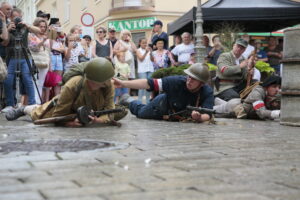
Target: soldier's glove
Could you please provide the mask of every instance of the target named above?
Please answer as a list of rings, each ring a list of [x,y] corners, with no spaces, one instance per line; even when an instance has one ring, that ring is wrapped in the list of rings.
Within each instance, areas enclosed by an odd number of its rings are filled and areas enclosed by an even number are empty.
[[[271,112],[271,117],[272,119],[276,119],[280,118],[280,110],[274,110],[272,111]]]

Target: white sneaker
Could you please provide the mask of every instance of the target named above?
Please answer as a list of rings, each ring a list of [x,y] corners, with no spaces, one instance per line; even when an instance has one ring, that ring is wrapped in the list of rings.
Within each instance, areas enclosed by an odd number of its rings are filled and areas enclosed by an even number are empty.
[[[6,107],[0,111],[2,112],[0,113],[5,113],[13,109],[13,107],[12,106],[8,106]]]

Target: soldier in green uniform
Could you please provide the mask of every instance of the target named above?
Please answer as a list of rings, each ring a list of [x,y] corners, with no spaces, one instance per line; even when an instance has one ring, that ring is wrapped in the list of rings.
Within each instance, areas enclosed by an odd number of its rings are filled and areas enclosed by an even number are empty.
[[[112,63],[104,58],[97,58],[82,64],[84,68],[84,75],[79,75],[71,77],[64,85],[60,95],[56,96],[50,101],[42,105],[35,105],[18,108],[6,113],[7,120],[14,120],[25,114],[30,115],[33,120],[42,119],[52,117],[64,116],[75,113],[80,106],[87,106],[93,110],[98,110],[96,111],[111,109],[115,109],[114,98],[114,87],[110,80],[114,75],[114,71]],[[107,115],[104,115],[99,117],[91,117],[91,123],[107,123],[111,121],[111,117]],[[65,126],[74,127],[83,126],[76,118],[75,120],[64,123]],[[119,119],[125,116],[127,112],[125,113],[120,113],[118,117]]]
[[[248,69],[252,68],[254,64],[253,60],[243,58],[242,55],[246,48],[248,44],[245,40],[241,39],[237,39],[235,43],[231,52],[222,53],[219,58],[217,62],[218,69],[217,70],[217,78],[216,76],[214,95],[219,98],[228,101],[234,98],[240,98],[239,94],[246,86],[246,81]]]

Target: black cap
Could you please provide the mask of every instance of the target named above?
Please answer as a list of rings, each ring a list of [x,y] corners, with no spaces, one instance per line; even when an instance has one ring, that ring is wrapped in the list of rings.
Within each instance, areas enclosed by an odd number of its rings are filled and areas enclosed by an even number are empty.
[[[56,24],[59,20],[59,18],[51,18],[50,21],[49,25]]]
[[[160,25],[162,28],[163,24],[160,20],[155,20],[157,21],[153,21],[155,22],[151,25],[152,27],[156,25]]]
[[[39,10],[36,15],[38,17],[47,18],[49,21],[50,17],[50,14],[48,13],[44,13],[43,11]]]
[[[268,77],[263,81],[264,82],[260,85],[263,87],[267,87],[271,85],[276,84],[281,85],[281,78],[280,76],[272,75]]]

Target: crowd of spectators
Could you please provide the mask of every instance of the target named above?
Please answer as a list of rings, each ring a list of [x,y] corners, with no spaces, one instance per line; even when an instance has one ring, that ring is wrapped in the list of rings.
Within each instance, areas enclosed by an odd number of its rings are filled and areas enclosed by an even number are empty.
[[[115,28],[98,27],[96,30],[96,36],[94,41],[90,35],[82,35],[82,26],[78,25],[73,26],[68,33],[63,32],[60,22],[58,18],[50,18],[50,14],[39,11],[32,25],[22,22],[22,11],[17,8],[13,8],[9,3],[5,2],[1,4],[0,13],[1,36],[0,53],[3,60],[7,65],[8,74],[2,85],[4,88],[5,96],[1,95],[1,102],[5,99],[3,113],[11,108],[18,106],[17,102],[23,105],[41,104],[47,101],[52,97],[59,94],[61,89],[59,83],[63,75],[75,65],[81,62],[85,62],[97,57],[105,57],[112,61],[115,65],[115,73],[121,80],[150,78],[153,72],[160,69],[169,67],[195,63],[194,41],[192,35],[188,32],[174,36],[174,45],[169,48],[169,41],[167,33],[162,31],[163,24],[160,20],[154,21],[152,31],[150,37],[140,39],[137,45],[133,42],[132,33],[128,30],[122,30],[117,38]],[[282,49],[277,45],[275,37],[270,37],[268,47],[262,50],[260,40],[255,40],[254,46],[249,44],[243,55],[247,59],[255,49],[258,59],[269,63],[276,70],[276,74],[280,72],[280,60],[282,56]],[[203,37],[203,44],[206,49],[206,61],[216,65],[219,57],[224,51],[219,35],[215,35],[210,43],[208,35]],[[50,73],[55,73],[57,82],[53,87],[49,88],[45,83]],[[28,52],[30,64],[26,62],[26,56],[16,50],[17,46],[16,41],[20,42],[22,47],[29,50]],[[146,102],[149,102],[150,93],[145,90],[139,90],[138,95],[139,100],[143,100],[146,95]],[[118,101],[119,97],[130,91],[126,89],[115,89],[115,101]],[[31,70],[33,64],[32,59],[37,67],[38,74],[33,77]],[[19,100],[16,88],[20,88],[18,92],[22,95],[21,102]],[[19,41],[17,34],[22,31],[22,37]],[[249,36],[245,35],[243,39],[249,42]],[[20,77],[19,83],[16,83],[16,77]],[[20,20],[18,25],[16,19]],[[18,27],[20,23],[22,26]]]

